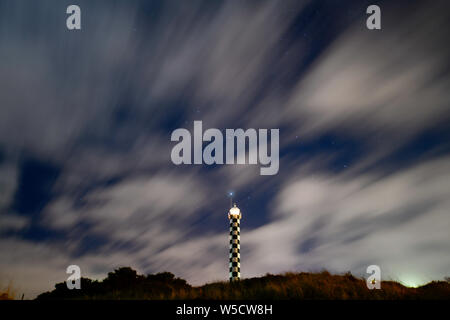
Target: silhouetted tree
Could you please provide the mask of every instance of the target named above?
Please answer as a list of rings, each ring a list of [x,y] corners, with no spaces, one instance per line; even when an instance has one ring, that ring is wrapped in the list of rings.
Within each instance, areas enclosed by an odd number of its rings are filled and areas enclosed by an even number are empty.
[[[236,282],[218,282],[204,285],[200,287],[191,287],[184,279],[176,278],[174,274],[167,272],[145,275],[138,275],[136,271],[128,267],[123,267],[113,271],[102,281],[95,281],[85,278],[81,278],[81,290],[69,290],[64,282],[55,284],[55,290],[39,295],[37,299],[392,299],[448,299],[450,295],[450,283],[448,278],[444,281],[434,281],[418,288],[408,288],[398,283],[391,281],[383,281],[382,290],[369,290],[364,280],[347,273],[343,275],[333,275],[327,272],[315,273],[288,273],[281,275],[268,274],[263,277],[246,279]]]

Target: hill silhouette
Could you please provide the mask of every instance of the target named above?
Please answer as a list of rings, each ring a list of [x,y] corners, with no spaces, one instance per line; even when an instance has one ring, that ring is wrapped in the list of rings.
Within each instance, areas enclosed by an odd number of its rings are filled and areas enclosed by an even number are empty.
[[[216,282],[197,287],[190,286],[184,279],[177,278],[169,272],[145,275],[140,275],[134,270],[128,267],[123,267],[109,273],[103,281],[92,280],[87,278],[81,278],[81,289],[68,290],[65,282],[56,284],[53,291],[40,294],[36,300],[71,299],[93,299],[105,300],[128,299],[139,300],[180,299],[210,299],[214,300],[259,299],[273,299],[342,300],[388,300],[423,299],[450,299],[450,281],[434,281],[418,288],[408,288],[399,283],[392,281],[383,281],[380,290],[369,290],[366,286],[365,280],[355,277],[349,273],[342,275],[333,275],[326,271],[318,273],[287,273],[280,275],[274,275],[268,274],[262,277],[245,279],[237,282]]]

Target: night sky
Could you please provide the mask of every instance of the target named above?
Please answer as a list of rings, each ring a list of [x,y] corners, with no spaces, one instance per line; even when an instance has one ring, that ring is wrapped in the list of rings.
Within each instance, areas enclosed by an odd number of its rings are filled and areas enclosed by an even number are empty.
[[[228,278],[229,191],[242,212],[241,231],[241,274],[242,278],[289,271],[311,271],[350,272],[363,277],[368,265],[380,265],[382,278],[397,280],[411,286],[450,276],[450,11],[445,1],[103,1],[0,1],[0,288],[10,283],[29,299],[67,279],[66,268],[72,264],[80,265],[82,276],[100,279],[115,268],[128,265],[141,273],[169,271],[195,285]],[[280,167],[277,175],[259,175],[260,165],[173,165],[170,156],[175,143],[170,140],[173,129],[185,128],[192,132],[194,119],[203,121],[203,128],[280,129]],[[382,30],[366,29],[366,7],[372,3],[381,6]],[[66,29],[66,7],[71,4],[80,5],[82,30]]]

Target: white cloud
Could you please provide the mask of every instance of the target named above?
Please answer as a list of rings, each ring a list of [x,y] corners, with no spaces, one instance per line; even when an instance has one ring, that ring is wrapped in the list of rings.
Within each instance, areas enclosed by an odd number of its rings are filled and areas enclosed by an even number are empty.
[[[201,179],[193,175],[178,175],[171,173],[162,173],[151,176],[141,177],[125,180],[111,186],[93,190],[83,199],[84,205],[78,207],[74,206],[74,199],[66,198],[55,199],[44,211],[42,222],[43,226],[66,230],[81,222],[92,224],[87,232],[108,237],[113,241],[124,240],[139,243],[150,241],[147,245],[154,246],[163,246],[181,237],[187,229],[181,227],[190,219],[195,218],[196,213],[202,206],[208,197],[208,191],[203,184]]]
[[[449,52],[443,45],[448,37],[447,17],[437,3],[427,3],[411,13],[400,13],[395,10],[387,11],[383,18],[383,30],[376,32],[368,30],[359,21],[346,32],[342,33],[313,65],[294,90],[285,113],[286,121],[294,121],[303,120],[300,129],[303,135],[312,135],[334,128],[353,133],[378,136],[390,145],[399,140],[403,142],[413,134],[436,123],[447,112],[450,101],[449,85],[450,79],[448,73],[441,73],[447,64]],[[383,142],[383,148],[391,150]],[[400,20],[398,14],[405,14]]]
[[[450,261],[443,253],[450,250],[449,222],[447,213],[450,208],[449,158],[446,157],[419,165],[386,177],[376,177],[369,174],[360,176],[332,175],[321,175],[307,176],[303,174],[294,176],[291,182],[286,184],[280,193],[274,211],[274,221],[248,234],[253,247],[261,248],[265,242],[277,252],[279,264],[278,269],[272,260],[273,256],[260,248],[250,253],[250,260],[272,266],[271,270],[283,271],[290,267],[306,270],[322,268],[343,272],[347,270],[363,273],[363,267],[369,264],[379,264],[385,272],[383,276],[402,279],[403,274],[411,273],[428,279],[439,277],[445,277]]]
[[[25,217],[17,215],[11,214],[1,214],[0,217],[0,232],[7,231],[18,231],[22,230],[28,225],[29,221],[29,219]]]

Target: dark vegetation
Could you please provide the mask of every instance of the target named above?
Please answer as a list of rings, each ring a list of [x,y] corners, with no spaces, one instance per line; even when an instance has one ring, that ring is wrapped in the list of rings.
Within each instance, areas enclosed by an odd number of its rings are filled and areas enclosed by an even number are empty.
[[[136,271],[128,267],[123,267],[109,273],[104,280],[100,281],[81,278],[81,290],[68,290],[65,282],[56,284],[53,291],[44,293],[38,296],[37,300],[66,299],[136,299],[140,300],[151,299],[279,299],[378,299],[382,300],[415,299],[450,299],[450,281],[434,281],[418,288],[409,288],[393,281],[383,281],[380,290],[368,290],[364,279],[357,278],[349,273],[342,275],[333,275],[325,271],[320,273],[288,273],[281,275],[274,275],[268,274],[264,277],[245,279],[235,283],[223,282],[216,282],[197,287],[190,286],[185,280],[175,277],[172,273],[166,272],[147,275],[138,275]]]

